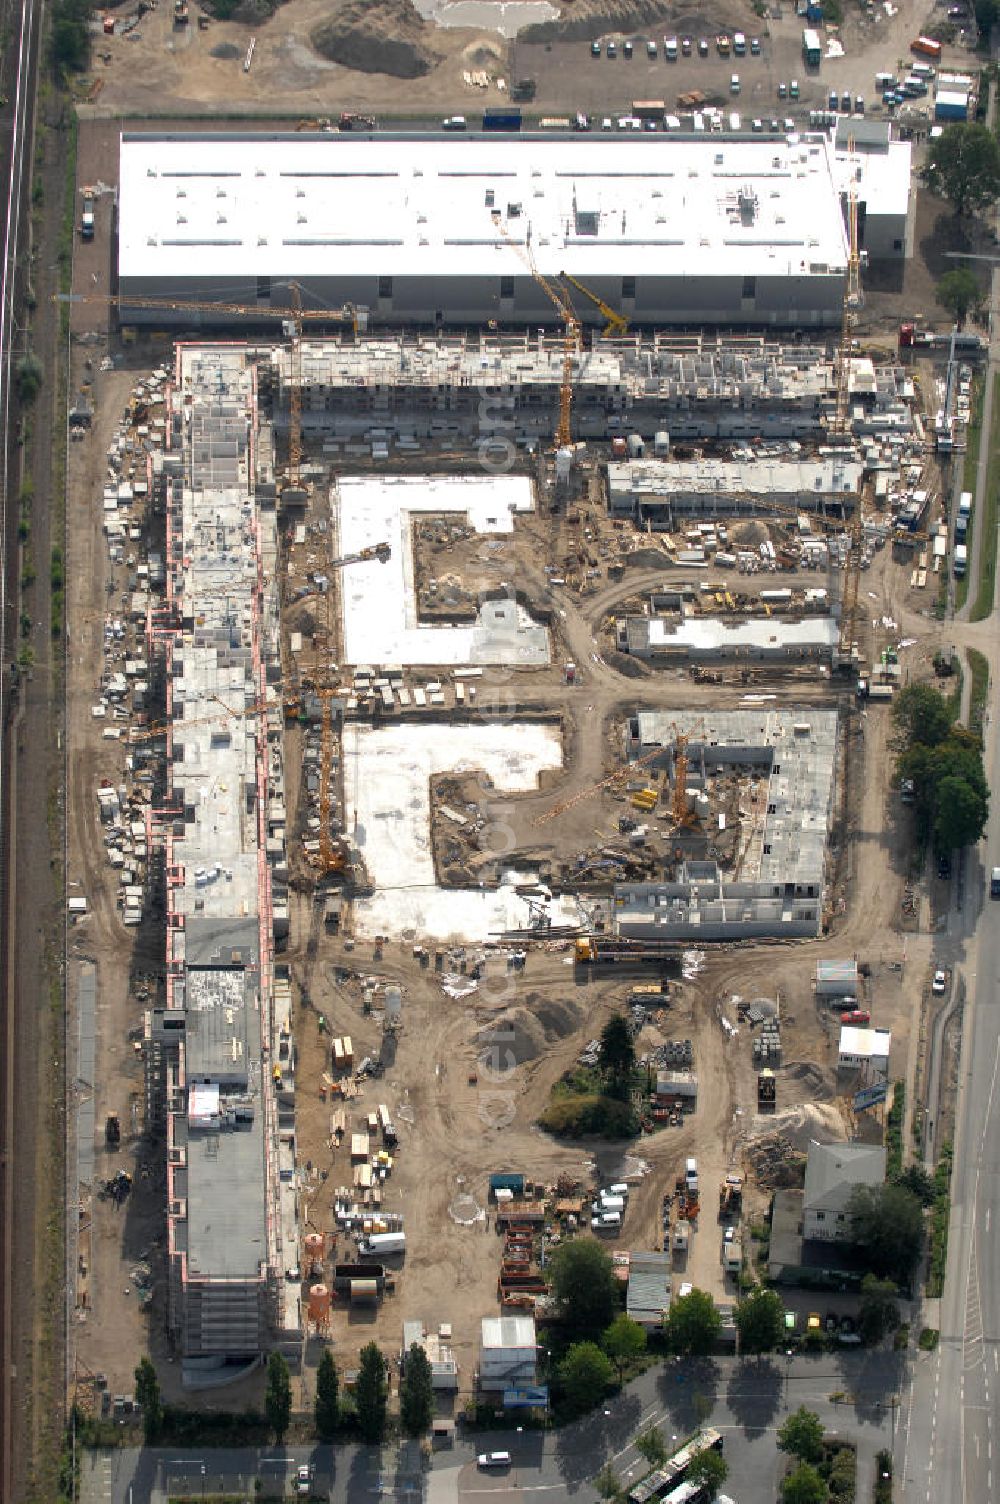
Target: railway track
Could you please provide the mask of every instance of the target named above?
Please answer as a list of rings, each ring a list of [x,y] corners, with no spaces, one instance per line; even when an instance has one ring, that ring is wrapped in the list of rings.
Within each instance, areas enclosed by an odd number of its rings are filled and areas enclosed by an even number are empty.
[[[19,1002],[15,983],[16,861],[14,762],[17,698],[11,671],[18,642],[18,498],[21,479],[14,390],[25,288],[25,247],[28,231],[35,90],[39,52],[40,7],[36,0],[7,0],[1,10],[9,41],[0,70],[6,101],[0,112],[0,211],[3,251],[0,279],[0,965],[3,979],[0,988],[0,1317],[0,1498],[13,1501],[18,1495],[24,1464],[25,1428],[19,1424],[13,1396],[18,1354],[15,1319],[25,1314],[25,1302],[14,1304],[17,1164],[16,1074]]]

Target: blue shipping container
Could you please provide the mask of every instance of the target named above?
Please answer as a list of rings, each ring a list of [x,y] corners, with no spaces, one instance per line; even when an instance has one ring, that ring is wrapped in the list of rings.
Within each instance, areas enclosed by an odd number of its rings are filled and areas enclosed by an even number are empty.
[[[494,131],[515,132],[520,131],[522,122],[520,109],[490,109],[483,112],[482,131]]]

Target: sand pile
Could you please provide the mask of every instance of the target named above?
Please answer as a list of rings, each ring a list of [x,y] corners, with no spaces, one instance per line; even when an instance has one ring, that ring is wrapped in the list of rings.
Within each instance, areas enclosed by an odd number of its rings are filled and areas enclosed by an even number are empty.
[[[357,71],[385,74],[401,78],[414,78],[426,75],[442,58],[427,42],[434,29],[423,20],[410,0],[347,0],[334,6],[331,15],[311,31],[310,39],[313,46],[323,57]]]
[[[572,1003],[543,997],[528,993],[522,1006],[502,1011],[477,1033],[477,1045],[481,1053],[497,1049],[502,1052],[511,1051],[518,1064],[523,1065],[542,1056],[549,1046],[575,1032],[583,1022],[583,1010]]]

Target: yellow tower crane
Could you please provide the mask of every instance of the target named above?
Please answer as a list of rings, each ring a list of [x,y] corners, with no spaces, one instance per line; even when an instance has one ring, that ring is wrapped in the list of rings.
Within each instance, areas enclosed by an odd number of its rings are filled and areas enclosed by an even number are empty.
[[[290,306],[254,305],[207,300],[109,296],[101,294],[56,294],[55,301],[114,307],[121,318],[122,308],[181,313],[188,312],[230,317],[235,315],[256,323],[264,318],[281,320],[283,333],[289,342],[290,365],[289,378],[289,460],[288,479],[290,488],[299,488],[301,471],[302,356],[301,351],[302,329],[305,323],[348,323],[355,334],[367,327],[368,309],[347,303],[339,308],[303,308],[300,284],[291,281],[288,285]]]
[[[605,337],[622,336],[628,332],[629,324],[625,315],[611,307],[608,303],[568,272],[564,271],[559,274],[562,280],[578,290],[596,306],[605,318],[606,324],[603,332]]]
[[[858,212],[857,179],[854,156],[854,137],[848,140],[849,172],[847,202],[848,257],[843,307],[841,336],[835,366],[836,405],[832,436],[836,443],[846,445],[850,439],[850,374],[853,339],[858,313],[863,301],[860,273],[861,261],[858,234]],[[849,552],[845,567],[837,661],[839,668],[850,668],[852,664],[864,535],[863,497],[859,494],[849,528]]]
[[[564,324],[563,355],[558,426],[555,437],[556,447],[564,447],[572,442],[571,427],[573,364],[582,347],[581,323],[568,298],[538,269],[527,237],[523,246],[514,240],[502,221],[500,211],[492,210],[492,219],[500,234],[523,260],[531,275],[560,314]]]

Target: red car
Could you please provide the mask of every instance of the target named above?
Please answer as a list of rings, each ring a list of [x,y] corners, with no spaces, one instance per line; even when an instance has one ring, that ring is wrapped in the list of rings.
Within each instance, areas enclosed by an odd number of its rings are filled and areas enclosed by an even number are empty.
[[[854,1010],[841,1014],[841,1023],[847,1025],[868,1025],[871,1020],[870,1012],[866,1010]]]

